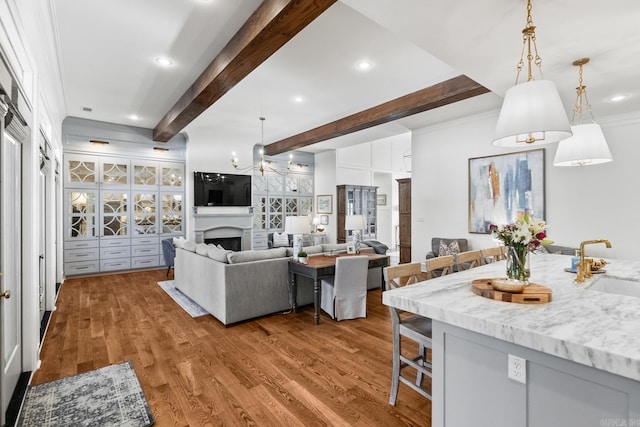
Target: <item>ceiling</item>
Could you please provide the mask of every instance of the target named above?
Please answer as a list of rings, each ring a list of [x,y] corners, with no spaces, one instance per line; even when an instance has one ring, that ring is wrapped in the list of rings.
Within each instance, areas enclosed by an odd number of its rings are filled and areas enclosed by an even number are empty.
[[[462,74],[491,89],[490,93],[305,148],[313,152],[392,136],[454,118],[499,108],[502,94],[514,83],[522,42],[521,31],[525,24],[525,0],[393,0],[342,0],[332,6],[185,128],[187,134],[205,138],[229,151],[247,149],[260,141],[260,116],[265,116],[264,139],[266,145]],[[67,116],[154,128],[259,5],[259,0],[112,0],[108,2],[65,0],[51,0]],[[568,112],[574,103],[578,74],[571,62],[586,55],[592,59],[583,72],[595,118],[640,110],[640,86],[637,79],[640,66],[640,33],[637,29],[640,11],[637,0],[619,0],[613,4],[595,0],[538,0],[533,3],[533,17],[545,78],[556,82]],[[163,69],[153,61],[158,56],[169,56],[175,63]],[[367,72],[357,70],[357,62],[366,59],[373,65]],[[608,99],[619,93],[629,97],[618,104]],[[296,96],[302,97],[302,102],[294,102]]]

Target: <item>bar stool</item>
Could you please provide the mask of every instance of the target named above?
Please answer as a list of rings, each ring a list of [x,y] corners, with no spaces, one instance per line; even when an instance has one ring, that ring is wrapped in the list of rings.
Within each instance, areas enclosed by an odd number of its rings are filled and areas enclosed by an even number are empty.
[[[502,246],[493,247],[480,250],[481,254],[481,258],[482,264],[488,264],[505,259],[506,257],[505,251],[506,247]]]
[[[455,263],[455,270],[458,272],[469,269],[477,267],[481,265],[481,253],[478,249],[473,251],[468,251],[459,253],[455,255],[456,260]]]
[[[407,313],[393,307],[389,307],[392,322],[393,344],[393,357],[392,380],[389,404],[395,406],[400,381],[407,385],[425,397],[431,400],[431,395],[422,386],[423,375],[432,376],[432,364],[427,361],[426,350],[432,347],[432,324],[431,319],[421,316]],[[384,276],[387,290],[416,283],[427,279],[426,274],[422,272],[420,263],[413,263],[384,268]],[[418,343],[419,348],[417,356],[408,356],[403,354],[401,349],[402,337],[410,339]],[[402,370],[410,366],[418,372],[414,381],[402,376]]]

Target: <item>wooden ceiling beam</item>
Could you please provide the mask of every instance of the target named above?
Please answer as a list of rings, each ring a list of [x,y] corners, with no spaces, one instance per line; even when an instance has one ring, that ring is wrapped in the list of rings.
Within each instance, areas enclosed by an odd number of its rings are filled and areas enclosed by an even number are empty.
[[[166,142],[174,136],[225,94],[233,87],[332,5],[337,0],[264,0],[256,10],[229,42],[156,126],[153,131],[153,140]]]
[[[464,75],[458,76],[437,84],[376,106],[318,127],[270,144],[265,146],[264,151],[266,155],[275,155],[301,148],[317,143],[399,119],[489,92],[488,89]]]

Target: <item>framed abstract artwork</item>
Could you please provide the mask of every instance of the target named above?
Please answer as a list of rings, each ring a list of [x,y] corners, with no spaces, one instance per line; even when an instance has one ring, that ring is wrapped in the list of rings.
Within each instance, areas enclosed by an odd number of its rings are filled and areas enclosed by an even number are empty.
[[[317,213],[320,214],[331,214],[332,212],[332,195],[318,195],[317,198]]]
[[[469,194],[468,229],[470,233],[490,233],[490,224],[500,225],[512,223],[522,216],[526,214],[537,219],[545,219],[545,153],[544,148],[507,154],[474,158],[470,158],[468,163],[469,173],[468,178]]]

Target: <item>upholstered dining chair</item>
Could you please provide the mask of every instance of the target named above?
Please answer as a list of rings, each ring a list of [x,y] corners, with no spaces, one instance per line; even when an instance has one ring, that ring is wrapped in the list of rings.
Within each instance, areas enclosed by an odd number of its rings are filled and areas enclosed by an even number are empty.
[[[469,269],[477,267],[481,265],[481,254],[480,250],[476,250],[472,251],[468,251],[459,253],[455,255],[455,259],[454,270],[458,272]]]
[[[369,256],[345,256],[336,258],[335,274],[333,278],[329,278],[321,280],[321,308],[334,319],[338,320],[353,319],[366,316],[367,281],[369,260]]]
[[[505,259],[506,255],[505,250],[507,249],[503,246],[497,246],[489,248],[483,249],[480,250],[481,254],[481,258],[482,264],[488,264]]]
[[[428,259],[425,261],[427,279],[431,279],[449,274],[453,272],[454,260],[453,255],[449,255]]]
[[[423,379],[424,375],[431,377],[432,365],[427,359],[427,349],[432,347],[432,324],[431,319],[414,314],[410,314],[393,307],[389,307],[392,325],[393,347],[392,381],[389,404],[395,406],[400,381],[430,400],[432,395],[423,387]],[[383,270],[387,291],[398,287],[410,285],[426,279],[426,273],[422,272],[420,263],[411,263],[391,267],[387,267]],[[402,352],[402,337],[415,341],[418,345],[418,353],[414,356]],[[417,371],[415,381],[408,378],[402,374],[403,368],[411,367]]]

